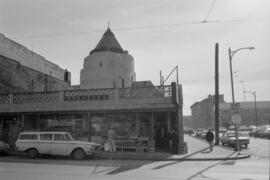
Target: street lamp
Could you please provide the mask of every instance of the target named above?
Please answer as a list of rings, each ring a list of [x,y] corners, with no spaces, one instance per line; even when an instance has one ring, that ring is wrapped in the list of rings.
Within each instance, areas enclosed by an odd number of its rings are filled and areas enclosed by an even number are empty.
[[[258,125],[258,121],[257,112],[257,108],[256,95],[256,91],[244,91],[245,93],[249,93],[253,95],[254,97],[254,104],[255,116],[256,128]]]
[[[242,47],[244,48],[240,48],[233,51],[229,48],[229,55],[230,71],[231,82],[232,98],[232,103],[235,103],[234,88],[233,82],[232,63],[232,59],[235,54],[241,50],[247,49],[249,50],[253,50],[256,48],[252,47]],[[236,151],[239,151],[239,146],[238,131],[238,125],[239,124],[235,123],[235,127],[236,143]]]

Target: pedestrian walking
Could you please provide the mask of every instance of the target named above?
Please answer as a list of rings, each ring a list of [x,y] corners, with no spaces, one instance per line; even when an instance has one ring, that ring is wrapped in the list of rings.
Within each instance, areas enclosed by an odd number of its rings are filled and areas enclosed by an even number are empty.
[[[209,145],[210,151],[213,151],[213,147],[214,133],[210,130],[212,129],[209,129],[206,134],[206,139]]]
[[[112,152],[116,152],[115,139],[116,135],[115,131],[111,128],[110,128],[107,134],[109,146],[109,151]]]

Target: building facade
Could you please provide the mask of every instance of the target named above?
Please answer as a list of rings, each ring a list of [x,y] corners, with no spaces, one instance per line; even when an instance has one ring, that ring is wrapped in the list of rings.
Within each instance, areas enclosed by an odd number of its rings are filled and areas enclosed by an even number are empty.
[[[247,126],[255,126],[266,125],[270,125],[270,101],[260,101],[256,102],[256,108],[255,106],[255,102],[240,102],[240,115],[242,120],[240,125]],[[231,119],[232,113],[231,108],[231,104],[229,103],[220,103],[219,108],[220,106],[220,122],[225,126],[232,125]]]
[[[175,83],[165,86],[154,86],[151,81],[142,81],[136,82],[134,69],[133,58],[123,50],[108,27],[103,37],[96,47],[85,60],[81,75],[81,84],[71,89],[44,92],[12,93],[0,94],[0,137],[12,145],[21,131],[68,131],[77,139],[103,143],[109,128],[114,128],[117,135],[117,140],[123,142],[122,146],[130,145],[131,140],[135,137],[141,139],[148,139],[149,143],[157,150],[159,149],[168,150],[168,132],[173,130],[178,133],[180,140],[180,144],[184,144],[183,134],[182,89],[181,85]],[[136,144],[140,147],[144,144]]]
[[[199,102],[194,103],[191,107],[192,123],[194,128],[213,128],[214,126],[214,114],[215,96],[213,95],[209,95],[208,97]],[[222,102],[224,102],[224,96],[222,95],[219,96],[219,101]]]
[[[81,78],[80,83],[81,89],[106,88],[120,88],[131,87],[132,82],[136,81],[136,76],[134,70],[134,61],[132,56],[128,54],[128,51],[123,50],[121,46],[110,29],[108,28],[101,39],[97,45],[84,60],[84,66],[81,72]]]
[[[0,32],[0,55],[7,58],[17,62],[21,65],[44,74],[46,74],[54,78],[59,80],[69,82],[70,84],[71,74],[66,70],[61,68],[57,65],[49,61],[43,57],[36,53],[28,49],[24,46],[6,37],[2,34]]]
[[[240,109],[239,114],[242,120],[241,121],[240,126],[249,126],[253,125],[258,126],[263,125],[270,124],[270,101],[257,101],[255,109],[255,102],[240,102]],[[191,107],[192,117],[192,123],[191,123],[193,128],[214,128],[215,118],[214,111],[215,105],[214,101],[214,96],[209,96],[203,100],[199,102],[194,103]],[[219,109],[219,125],[227,128],[233,124],[231,120],[232,114],[233,114],[231,108],[231,103],[225,102],[222,94],[220,98]]]

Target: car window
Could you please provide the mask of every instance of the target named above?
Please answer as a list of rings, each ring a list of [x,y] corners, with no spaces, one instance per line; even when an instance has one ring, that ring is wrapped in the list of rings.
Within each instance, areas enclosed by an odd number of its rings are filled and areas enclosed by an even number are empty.
[[[65,141],[65,139],[64,134],[54,134],[54,141]]]
[[[21,140],[37,140],[37,134],[21,134],[20,137]]]
[[[40,134],[40,140],[42,140],[51,141],[52,139],[53,134]]]
[[[72,141],[72,140],[69,134],[66,133],[65,136],[66,141]]]

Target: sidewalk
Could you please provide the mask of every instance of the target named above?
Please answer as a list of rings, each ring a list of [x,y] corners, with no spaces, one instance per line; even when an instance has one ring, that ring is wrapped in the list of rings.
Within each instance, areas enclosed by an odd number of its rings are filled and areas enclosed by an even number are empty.
[[[186,136],[186,134],[184,138],[187,143],[188,148],[188,152],[187,154],[177,155],[173,155],[169,153],[160,152],[148,153],[118,152],[114,153],[106,152],[101,152],[99,158],[104,159],[102,158],[109,159],[127,159],[132,160],[130,159],[138,160],[161,161],[199,161],[228,160],[232,160],[248,158],[251,156],[249,155],[241,154],[236,153],[233,149],[226,149],[220,146],[215,146],[212,152],[209,151],[208,143],[205,141],[192,136]]]

